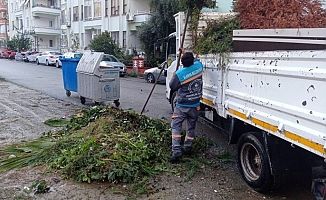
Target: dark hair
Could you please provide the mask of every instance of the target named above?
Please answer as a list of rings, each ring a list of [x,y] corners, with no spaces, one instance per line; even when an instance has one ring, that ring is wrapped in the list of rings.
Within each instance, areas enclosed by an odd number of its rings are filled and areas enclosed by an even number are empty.
[[[181,61],[184,67],[188,67],[194,64],[194,58],[193,53],[189,52],[185,52],[187,53],[184,53],[181,59]]]

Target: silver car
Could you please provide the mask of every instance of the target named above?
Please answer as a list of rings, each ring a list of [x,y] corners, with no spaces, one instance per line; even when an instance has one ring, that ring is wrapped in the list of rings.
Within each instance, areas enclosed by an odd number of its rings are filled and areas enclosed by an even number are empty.
[[[127,71],[125,64],[124,64],[118,60],[115,56],[107,54],[104,54],[101,63],[100,61],[100,66],[103,67],[108,67],[119,68],[120,76],[123,77],[126,75]]]

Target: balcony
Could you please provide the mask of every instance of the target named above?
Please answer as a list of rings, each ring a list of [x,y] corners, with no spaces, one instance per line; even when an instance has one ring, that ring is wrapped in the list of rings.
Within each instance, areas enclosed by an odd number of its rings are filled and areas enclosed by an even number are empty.
[[[0,5],[0,11],[7,11],[7,6],[5,5]]]
[[[1,19],[0,17],[0,25],[8,24],[7,25],[9,24],[9,21],[5,19]]]
[[[127,13],[126,16],[126,20],[128,23],[129,29],[133,31],[137,30],[137,27],[141,25],[144,22],[148,21],[150,19],[151,15],[150,11],[138,11],[135,13]]]
[[[33,26],[33,28],[29,33],[32,35],[61,35],[61,30],[60,28],[48,27],[43,27]]]
[[[55,7],[53,6],[49,6],[41,4],[35,4],[34,6],[33,4],[32,11],[32,15],[35,16],[45,15],[60,16],[61,11],[60,8]]]

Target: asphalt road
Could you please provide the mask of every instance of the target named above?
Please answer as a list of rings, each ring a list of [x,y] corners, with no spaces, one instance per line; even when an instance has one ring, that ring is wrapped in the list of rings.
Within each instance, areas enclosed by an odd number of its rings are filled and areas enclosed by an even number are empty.
[[[71,96],[67,98],[63,83],[62,70],[53,66],[37,65],[34,63],[30,63],[20,62],[12,60],[0,59],[0,77],[4,78],[9,81],[31,89],[37,90],[56,98],[62,100],[75,104],[81,104],[78,93],[72,92]],[[120,77],[120,105],[122,109],[132,109],[140,113],[154,84],[147,83],[144,79],[132,77]],[[165,96],[165,84],[157,84],[147,105],[144,114],[151,117],[160,118],[170,118],[171,114],[171,107]],[[89,106],[94,105],[93,101],[87,98],[85,106]]]

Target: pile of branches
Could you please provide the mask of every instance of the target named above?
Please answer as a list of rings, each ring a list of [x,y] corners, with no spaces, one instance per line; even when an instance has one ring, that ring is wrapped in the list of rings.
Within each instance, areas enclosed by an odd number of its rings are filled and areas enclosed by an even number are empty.
[[[39,140],[11,146],[4,150],[0,150],[0,155],[10,155],[8,159],[0,160],[0,172],[27,166],[31,166],[46,165],[49,170],[54,170],[61,173],[64,178],[71,178],[79,182],[106,181],[113,183],[130,183],[134,184],[141,183],[145,180],[160,173],[174,171],[171,165],[168,164],[168,160],[171,154],[171,132],[169,123],[162,119],[154,119],[139,114],[132,110],[123,110],[107,106],[96,106],[89,109],[83,109],[70,118],[67,123],[62,123],[65,127],[58,131],[45,133]],[[194,151],[197,152],[206,148],[208,144],[208,140],[197,138],[194,144]],[[53,118],[50,123],[54,123]]]
[[[162,120],[158,119],[151,119],[143,115],[138,114],[134,111],[125,111],[109,107],[97,106],[90,109],[84,109],[70,119],[65,128],[57,132],[51,132],[47,133],[39,140],[8,148],[6,151],[16,156],[0,162],[0,171],[19,167],[41,165],[46,163],[49,168],[61,172],[67,178],[72,178],[78,181],[90,182],[96,180],[107,180],[113,183],[125,182],[130,183],[141,180],[144,177],[162,172],[167,161],[170,155],[171,137],[169,124]]]

